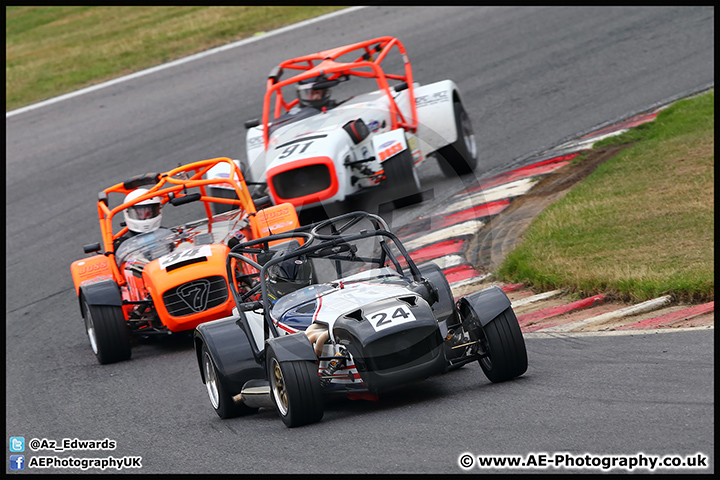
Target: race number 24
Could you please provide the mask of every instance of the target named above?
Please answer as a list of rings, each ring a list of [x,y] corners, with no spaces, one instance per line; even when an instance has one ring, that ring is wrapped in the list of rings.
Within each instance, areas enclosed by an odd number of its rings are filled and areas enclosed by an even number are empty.
[[[376,331],[378,331],[389,327],[417,320],[416,318],[407,305],[397,305],[372,313],[368,318],[368,320]]]

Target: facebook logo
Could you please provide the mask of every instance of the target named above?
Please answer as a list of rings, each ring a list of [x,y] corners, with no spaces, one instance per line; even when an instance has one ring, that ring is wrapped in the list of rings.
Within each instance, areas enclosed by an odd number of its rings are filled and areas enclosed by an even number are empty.
[[[10,469],[13,470],[24,470],[25,461],[24,459],[24,455],[11,455],[10,458]]]
[[[25,448],[25,441],[24,437],[10,437],[10,443],[9,448],[11,452],[23,452]]]

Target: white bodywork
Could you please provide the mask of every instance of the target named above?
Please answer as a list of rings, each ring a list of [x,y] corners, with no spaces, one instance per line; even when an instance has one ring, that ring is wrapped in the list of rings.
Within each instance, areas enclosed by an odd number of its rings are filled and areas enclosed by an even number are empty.
[[[278,121],[274,128],[271,123],[267,152],[263,145],[263,125],[248,129],[246,140],[247,157],[249,166],[246,179],[253,182],[266,182],[268,171],[289,164],[301,165],[305,159],[324,157],[332,159],[338,184],[338,191],[324,202],[343,201],[347,196],[364,189],[373,187],[379,184],[378,174],[383,171],[377,146],[388,143],[382,136],[404,134],[404,143],[410,150],[417,168],[431,153],[455,141],[457,136],[453,106],[453,97],[459,97],[456,85],[450,79],[423,86],[415,85],[415,91],[418,125],[417,132],[401,130],[391,132],[391,121],[388,97],[379,90],[354,97],[327,111],[284,124],[284,119],[300,113],[300,108],[295,107]],[[369,129],[370,135],[356,145],[342,126],[356,119],[362,119]],[[410,107],[407,100],[408,89],[396,93],[390,88],[405,119],[411,120]],[[374,157],[372,161],[356,163]]]

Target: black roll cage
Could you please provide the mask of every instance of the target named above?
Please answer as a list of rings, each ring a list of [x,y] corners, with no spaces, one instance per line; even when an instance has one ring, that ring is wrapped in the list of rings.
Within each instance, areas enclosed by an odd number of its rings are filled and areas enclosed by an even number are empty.
[[[237,244],[231,249],[226,260],[229,287],[239,313],[263,308],[264,340],[279,337],[279,332],[270,315],[270,308],[266,308],[267,302],[266,272],[269,267],[285,260],[286,256],[276,255],[262,265],[245,255],[257,255],[268,252],[270,248],[269,244],[275,241],[302,238],[306,241],[299,249],[293,250],[292,256],[305,256],[309,258],[336,259],[336,271],[341,277],[340,260],[376,263],[381,267],[389,258],[400,275],[405,275],[402,267],[384,239],[379,240],[381,250],[379,258],[358,257],[354,255],[356,250],[351,242],[372,237],[385,237],[391,239],[402,255],[415,282],[422,282],[422,274],[396,235],[388,231],[386,222],[380,216],[364,212],[353,212],[281,233]],[[260,282],[242,295],[234,286],[233,280],[234,276],[233,259],[247,263],[258,271],[253,277],[258,276]],[[346,230],[364,219],[369,219],[373,224],[375,230],[365,230],[349,235],[342,235]],[[245,315],[240,314],[238,324],[250,338],[252,332]],[[260,351],[254,341],[249,341],[257,362],[262,362],[264,358],[264,350]],[[246,301],[258,291],[258,285],[261,293],[261,301]],[[341,247],[333,256],[321,251],[325,249],[335,249]],[[329,226],[333,232],[329,235],[317,232]],[[350,220],[338,228],[336,224],[345,219]],[[350,256],[339,256],[341,252],[350,252]],[[314,243],[317,239],[321,243]]]

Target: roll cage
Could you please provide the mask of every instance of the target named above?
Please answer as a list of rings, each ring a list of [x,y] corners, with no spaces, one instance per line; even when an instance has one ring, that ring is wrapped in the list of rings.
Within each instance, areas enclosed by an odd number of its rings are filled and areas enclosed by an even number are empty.
[[[335,260],[338,277],[342,278],[341,261],[372,263],[382,267],[389,260],[398,272],[405,277],[403,263],[407,268],[414,282],[424,282],[422,274],[398,238],[388,230],[387,224],[380,216],[363,212],[354,212],[282,233],[238,244],[231,249],[226,260],[227,271],[231,291],[238,310],[243,312],[261,309],[264,320],[263,327],[265,339],[279,336],[279,331],[270,314],[266,276],[266,272],[271,266],[293,257],[319,258]],[[287,256],[276,255],[262,264],[257,261],[258,256],[268,252],[270,243],[275,243],[302,238],[302,246]],[[357,256],[353,242],[372,237],[379,237],[380,251],[376,257]],[[243,262],[252,267],[255,273],[245,274],[244,277],[258,280],[256,284],[246,291],[240,291],[240,283],[235,274],[238,262]],[[347,234],[344,233],[364,219],[368,219],[373,224],[374,230],[363,229],[357,233]],[[247,322],[247,317],[241,314],[238,324],[250,335],[251,329]],[[254,342],[249,342],[258,361],[262,360],[265,351],[259,351]],[[400,252],[401,257],[396,257],[391,251],[385,239],[390,239]],[[320,233],[325,228],[329,229],[330,233]],[[342,226],[337,223],[348,220]],[[253,300],[260,293],[259,300]]]
[[[283,98],[281,88],[311,78],[322,76],[331,81],[352,76],[376,79],[379,89],[388,97],[392,129],[403,128],[414,132],[418,125],[411,64],[402,43],[394,37],[384,36],[373,39],[287,60],[274,67],[268,77],[266,93],[264,97],[262,123],[264,147],[266,152],[269,144],[269,130],[271,105],[275,96],[273,119],[276,119],[300,102],[297,98],[288,102]],[[409,115],[407,119],[398,107],[391,93],[388,79],[404,82],[408,91]],[[405,71],[404,75],[385,73],[380,65],[395,47],[401,56]],[[290,70],[299,70],[303,72],[281,81],[280,79],[285,69]],[[338,58],[349,54],[359,54],[356,60],[349,62],[338,61]]]
[[[249,224],[254,238],[261,236],[260,229],[255,217],[256,210],[243,176],[237,164],[229,158],[221,157],[186,164],[163,173],[152,173],[136,176],[101,191],[98,196],[97,206],[104,254],[113,259],[110,263],[114,281],[122,286],[126,282],[115,261],[114,241],[129,232],[127,225],[113,234],[113,218],[124,210],[147,199],[159,197],[162,205],[170,203],[176,206],[196,201],[202,201],[208,220],[208,228],[213,228],[210,220],[213,216],[210,206],[211,203],[219,203],[237,205],[248,214]],[[126,195],[139,187],[148,187],[148,192],[126,203],[110,208],[108,204],[108,194],[115,193]],[[219,184],[229,185],[234,189],[237,196],[235,199],[209,196],[205,187]],[[203,176],[212,168],[221,163],[226,163],[231,167],[228,178],[203,179]],[[187,193],[190,188],[196,188],[200,191]]]

